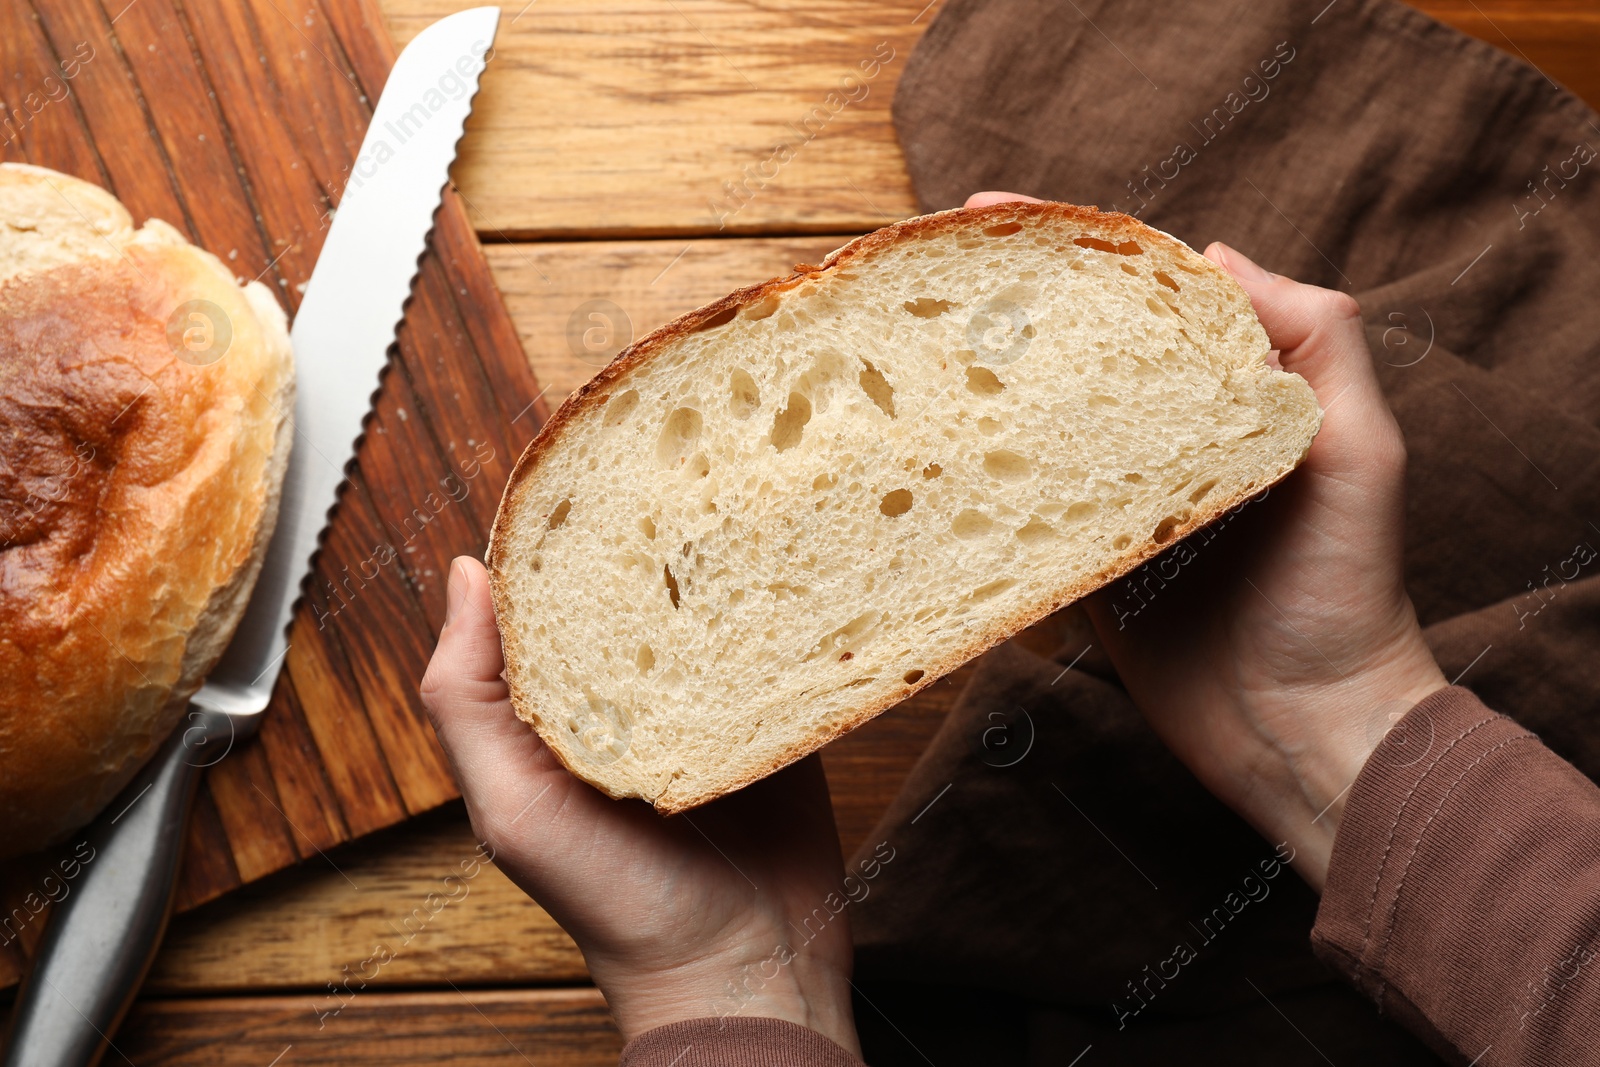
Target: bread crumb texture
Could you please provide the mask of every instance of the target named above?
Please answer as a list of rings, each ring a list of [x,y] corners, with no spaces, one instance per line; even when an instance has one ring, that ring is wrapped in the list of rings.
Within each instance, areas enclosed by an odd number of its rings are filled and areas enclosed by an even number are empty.
[[[1307,383],[1264,362],[1270,345],[1241,288],[1184,244],[1128,218],[1061,204],[1006,204],[912,219],[851,242],[815,269],[740,291],[644,337],[569,401],[524,454],[501,505],[489,557],[514,706],[574,773],[615,797],[642,797],[666,813],[690,808],[766,775],[858,725],[1035,620],[1101,586],[1285,475],[1305,456],[1321,416]]]

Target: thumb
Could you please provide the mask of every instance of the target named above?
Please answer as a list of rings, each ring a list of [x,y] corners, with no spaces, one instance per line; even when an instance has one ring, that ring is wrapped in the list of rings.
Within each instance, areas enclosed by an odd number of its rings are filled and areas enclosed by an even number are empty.
[[[1274,348],[1279,351],[1282,368],[1302,376],[1312,387],[1324,409],[1331,408],[1337,396],[1353,388],[1370,400],[1380,395],[1358,302],[1348,294],[1302,283],[1267,271],[1233,248],[1216,241],[1206,249],[1206,257],[1221,266],[1244,289]]]
[[[1245,290],[1274,346],[1285,351],[1301,348],[1313,339],[1332,340],[1329,330],[1341,327],[1353,327],[1355,337],[1363,338],[1359,303],[1348,294],[1303,283],[1267,271],[1242,253],[1221,242],[1213,242],[1204,255],[1222,268]]]
[[[1247,293],[1284,370],[1301,375],[1311,386],[1323,411],[1323,428],[1311,455],[1337,467],[1363,464],[1378,456],[1403,463],[1403,443],[1379,384],[1358,302],[1348,294],[1301,283],[1266,271],[1233,248],[1214,242],[1205,254],[1230,274]]]
[[[420,688],[420,696],[470,805],[492,801],[498,791],[518,791],[516,783],[541,768],[548,756],[533,729],[515,716],[503,676],[504,660],[487,575],[482,563],[467,556],[453,560],[449,573],[446,621]]]

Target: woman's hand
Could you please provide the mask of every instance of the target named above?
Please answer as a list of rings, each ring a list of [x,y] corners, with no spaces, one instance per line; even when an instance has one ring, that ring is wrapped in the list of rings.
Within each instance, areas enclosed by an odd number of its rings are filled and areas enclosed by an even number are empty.
[[[1417,702],[1447,685],[1419,629],[1401,571],[1405,445],[1378,385],[1357,304],[1351,297],[1269,274],[1235,250],[1215,243],[1205,253],[1244,287],[1276,351],[1277,363],[1309,381],[1324,412],[1322,427],[1304,464],[1261,502],[1244,510],[1216,540],[1196,545],[1176,577],[1129,607],[1123,581],[1091,597],[1088,607],[1104,645],[1132,697],[1160,736],[1210,790],[1274,842],[1289,841],[1300,873],[1320,891],[1347,790],[1390,726]],[[971,197],[969,206],[1024,198],[1000,192]]]
[[[481,563],[463,556],[451,566],[446,622],[422,686],[423,700],[461,785],[475,832],[510,878],[543,906],[576,941],[626,1040],[657,1026],[688,1019],[732,1015],[779,1018],[810,1027],[859,1056],[850,1003],[852,948],[846,911],[828,906],[844,898],[842,860],[820,759],[814,755],[757,784],[691,813],[664,819],[641,801],[614,801],[570,775],[510,706],[486,573]]]

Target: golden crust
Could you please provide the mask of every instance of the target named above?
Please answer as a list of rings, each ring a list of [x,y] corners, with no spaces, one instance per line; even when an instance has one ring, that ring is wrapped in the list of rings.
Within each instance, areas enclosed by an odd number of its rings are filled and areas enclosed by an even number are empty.
[[[741,289],[669,322],[631,345],[563,403],[519,458],[503,492],[486,555],[497,616],[509,617],[509,595],[500,579],[497,546],[507,537],[521,494],[528,488],[540,459],[559,446],[566,427],[578,414],[603,407],[620,385],[624,388],[634,372],[675,341],[763,299],[869,257],[873,253],[924,234],[1016,221],[1070,222],[1104,235],[1161,246],[1167,253],[1183,258],[1201,272],[1221,274],[1220,269],[1180,241],[1125,214],[1057,202],[1034,203],[1010,202],[983,207],[953,209],[901,221],[855,239],[829,254],[819,266],[797,264],[795,273]],[[1185,536],[1205,526],[1286,477],[1294,469],[1291,464],[1269,478],[1229,495],[1211,497],[1161,545],[1149,540],[1131,545],[1115,564],[947,650],[918,681],[879,699],[864,702],[851,716],[833,721],[767,764],[696,791],[680,790],[676,779],[652,802],[658,813],[673,814],[689,810],[762,779],[848,733],[991,648],[1056,611],[1127,574]],[[513,647],[506,648],[506,677],[518,716],[538,726],[534,700],[519,685],[524,671]],[[569,772],[616,798],[624,798],[595,777],[592,769],[570,761],[560,745],[547,745]]]
[[[29,270],[0,270],[0,506],[0,677],[8,696],[0,717],[0,857],[37,849],[90,820],[170,732],[242,615],[271,530],[287,456],[294,372],[283,314],[265,288],[243,289],[215,257],[194,248],[163,223],[151,222],[139,231],[77,233],[80,255],[58,255],[64,241],[4,250],[29,260]],[[210,363],[170,342],[168,324],[176,309],[194,299],[219,309],[231,337],[222,357]],[[25,199],[43,181],[76,199],[110,201],[104,192],[65,176],[9,167],[0,170],[0,217],[34,209]]]

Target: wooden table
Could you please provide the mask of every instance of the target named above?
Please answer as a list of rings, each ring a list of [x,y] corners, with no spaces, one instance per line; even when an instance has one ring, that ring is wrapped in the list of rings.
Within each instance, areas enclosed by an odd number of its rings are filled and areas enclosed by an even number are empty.
[[[538,378],[555,402],[596,372],[603,356],[568,342],[569,320],[580,304],[602,298],[622,309],[620,328],[636,336],[741,284],[779,274],[916,208],[892,130],[888,106],[898,74],[940,0],[771,0],[762,4],[688,0],[512,0],[455,175]],[[614,1063],[621,1043],[571,941],[497,871],[487,867],[440,910],[428,902],[475,847],[463,810],[454,804],[257,883],[176,920],[143,996],[105,1063],[213,1065],[535,1063],[542,1067]],[[1520,56],[1600,105],[1600,0],[1422,0],[1419,7]],[[869,831],[966,679],[964,670],[825,752],[847,853]],[[740,211],[725,219],[724,182],[737,181],[860,60],[885,45],[894,52],[864,99],[846,108]],[[473,0],[387,0],[384,6],[396,42]],[[404,939],[402,951],[362,984],[374,945]],[[330,995],[333,983],[358,991]]]

